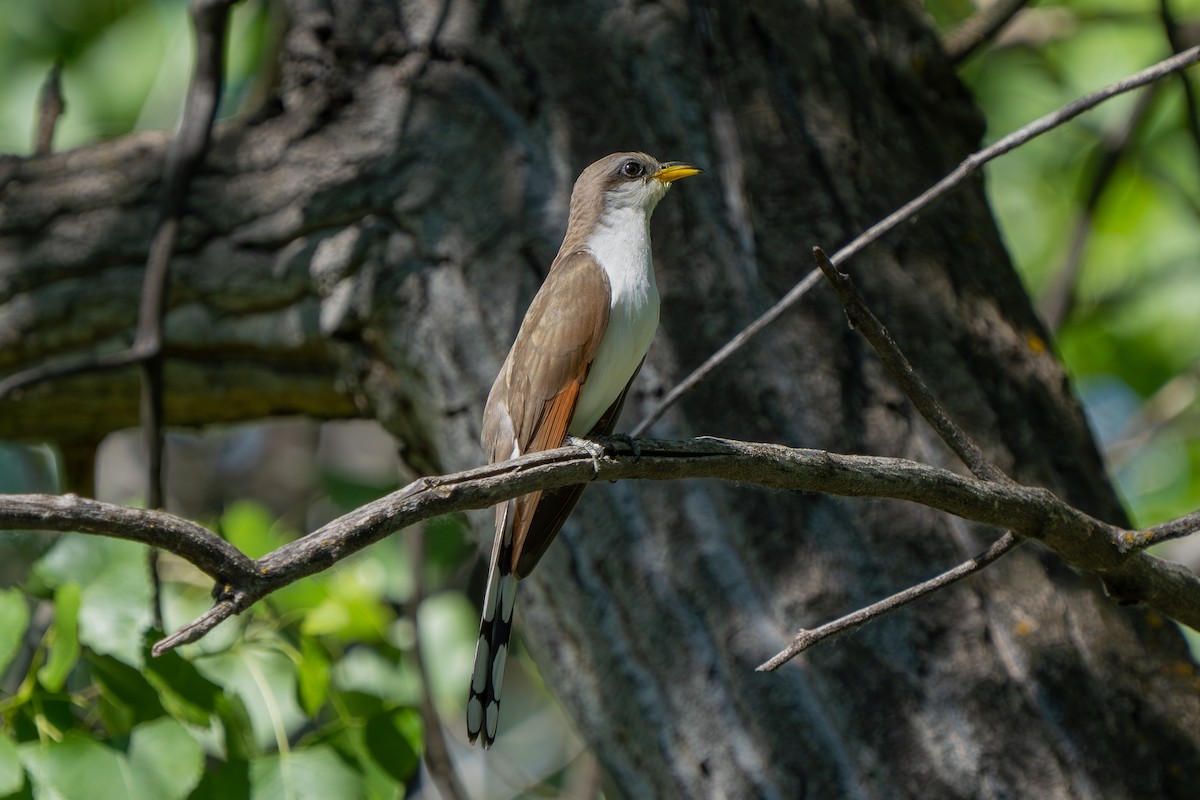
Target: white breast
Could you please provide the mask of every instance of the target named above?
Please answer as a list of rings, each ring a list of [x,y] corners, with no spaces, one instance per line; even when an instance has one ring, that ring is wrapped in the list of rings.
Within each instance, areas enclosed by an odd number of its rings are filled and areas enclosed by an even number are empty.
[[[583,387],[577,407],[569,427],[569,433],[576,436],[585,436],[620,394],[648,351],[659,321],[659,297],[653,268],[647,212],[635,206],[608,210],[585,246],[608,276],[612,294],[609,323]]]

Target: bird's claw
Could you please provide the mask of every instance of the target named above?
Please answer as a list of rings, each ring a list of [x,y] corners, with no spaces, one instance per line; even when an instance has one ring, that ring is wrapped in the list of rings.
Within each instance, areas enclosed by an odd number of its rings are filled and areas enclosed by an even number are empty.
[[[592,462],[594,477],[598,477],[600,472],[600,460],[605,454],[605,449],[603,445],[590,439],[572,436],[568,436],[564,443],[569,446],[576,446],[581,447],[588,451]]]

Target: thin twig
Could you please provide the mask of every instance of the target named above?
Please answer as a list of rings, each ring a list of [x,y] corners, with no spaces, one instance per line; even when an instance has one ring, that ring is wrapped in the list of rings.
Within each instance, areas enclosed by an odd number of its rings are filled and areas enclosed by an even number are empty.
[[[169,284],[169,266],[186,206],[191,180],[207,152],[223,84],[224,43],[231,0],[192,0],[191,13],[196,42],[195,68],[185,101],[179,131],[167,148],[164,166],[164,212],[151,242],[144,277],[134,349],[143,354],[140,413],[147,464],[147,504],[151,509],[164,506],[163,470],[164,382],[163,332]],[[161,584],[157,570],[158,552],[152,548],[148,554],[148,565],[152,579],[154,612],[157,626],[162,629]]]
[[[196,620],[155,643],[151,649],[152,655],[156,657],[176,648],[198,641],[221,623],[244,610],[254,602],[246,598],[244,602],[234,599],[222,599]]]
[[[984,480],[1002,482],[1012,482],[1008,476],[988,460],[982,451],[950,417],[893,340],[888,330],[866,305],[849,275],[836,269],[821,248],[815,246],[813,253],[819,268],[838,295],[852,327],[865,337],[886,368],[919,412],[974,475]]]
[[[759,672],[775,670],[809,648],[829,638],[858,628],[879,617],[892,612],[926,595],[944,588],[980,570],[1012,550],[1020,542],[1012,532],[1008,531],[984,552],[935,577],[811,630],[802,629],[786,648],[756,668]]]
[[[54,62],[39,93],[37,128],[35,134],[34,151],[36,155],[46,155],[52,152],[53,138],[58,121],[66,109],[63,95],[61,78],[63,65],[61,59]]]
[[[1151,83],[1200,61],[1200,47],[1194,47],[1079,99],[1027,125],[968,157],[951,172],[923,193],[861,234],[832,256],[833,263],[841,264],[958,186],[988,162],[1067,122],[1112,97]],[[774,305],[699,366],[664,397],[633,430],[633,435],[641,435],[687,391],[728,359],[763,329],[801,299],[820,279],[815,269]]]
[[[115,370],[141,364],[149,355],[141,351],[135,346],[130,348],[98,357],[94,359],[67,363],[55,362],[40,364],[25,370],[11,374],[0,380],[0,399],[13,393],[31,386],[49,381],[67,378],[82,374]]]
[[[1196,511],[1182,517],[1150,527],[1141,531],[1129,532],[1123,537],[1124,550],[1131,551],[1141,549],[1160,543],[1193,535],[1200,532],[1200,511]]]
[[[1185,122],[1191,135],[1192,144],[1196,151],[1196,155],[1200,157],[1200,112],[1191,79],[1185,72],[1180,72],[1179,77],[1183,89],[1186,112]],[[1181,31],[1170,9],[1169,0],[1160,0],[1160,18],[1162,22],[1165,34],[1173,52],[1183,52],[1187,44],[1183,39]]]
[[[947,32],[943,38],[943,45],[951,62],[957,64],[965,60],[984,44],[993,39],[1008,22],[1026,6],[1031,0],[996,0],[982,6],[978,11]]]
[[[982,451],[945,411],[941,404],[925,384],[882,323],[868,308],[850,277],[836,269],[822,250],[818,246],[813,252],[818,267],[837,293],[852,327],[864,336],[893,378],[937,434],[977,477],[990,482],[1013,484],[1010,478],[986,458]],[[982,555],[964,562],[929,580],[811,630],[802,629],[781,652],[759,667],[759,671],[774,670],[808,648],[826,639],[854,629],[982,569],[1015,547],[1020,542],[1010,529]]]

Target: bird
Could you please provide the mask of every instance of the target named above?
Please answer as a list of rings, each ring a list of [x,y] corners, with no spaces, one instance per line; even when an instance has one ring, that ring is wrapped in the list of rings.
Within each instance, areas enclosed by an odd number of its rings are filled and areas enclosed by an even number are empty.
[[[587,438],[612,434],[630,385],[640,369],[659,322],[659,298],[652,259],[649,223],[653,211],[675,181],[703,172],[683,162],[660,162],[643,152],[619,152],[597,160],[581,172],[572,190],[566,235],[545,279],[531,303],[488,396],[483,417],[481,443],[490,464],[562,446],[568,437]],[[472,745],[482,735],[483,746],[490,749],[496,738],[504,668],[507,660],[517,582],[532,571],[570,514],[585,487],[578,485],[527,494],[496,506],[494,538],[467,706],[467,733]]]

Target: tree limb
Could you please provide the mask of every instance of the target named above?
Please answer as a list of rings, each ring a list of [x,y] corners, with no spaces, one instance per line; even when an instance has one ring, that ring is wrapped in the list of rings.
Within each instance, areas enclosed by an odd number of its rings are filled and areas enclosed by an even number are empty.
[[[903,459],[839,454],[777,445],[705,437],[685,441],[637,440],[637,458],[625,439],[604,440],[609,453],[597,458],[585,447],[565,447],[448,475],[422,478],[254,561],[202,527],[162,512],[133,509],[71,497],[16,495],[0,497],[0,529],[74,530],[137,541],[172,551],[216,579],[221,586],[217,607],[154,647],[157,654],[200,637],[215,625],[283,586],[324,569],[394,532],[422,520],[451,512],[483,508],[535,490],[596,481],[718,478],[780,490],[820,492],[851,497],[875,497],[909,501],[977,522],[1009,528],[1021,537],[1037,539],[1079,569],[1103,576],[1110,587],[1119,586],[1123,602],[1140,602],[1184,624],[1200,629],[1200,578],[1182,567],[1135,550],[1139,543],[1154,537],[1105,523],[1063,502],[1047,489],[989,482]],[[1196,514],[1182,519],[1194,526]]]

